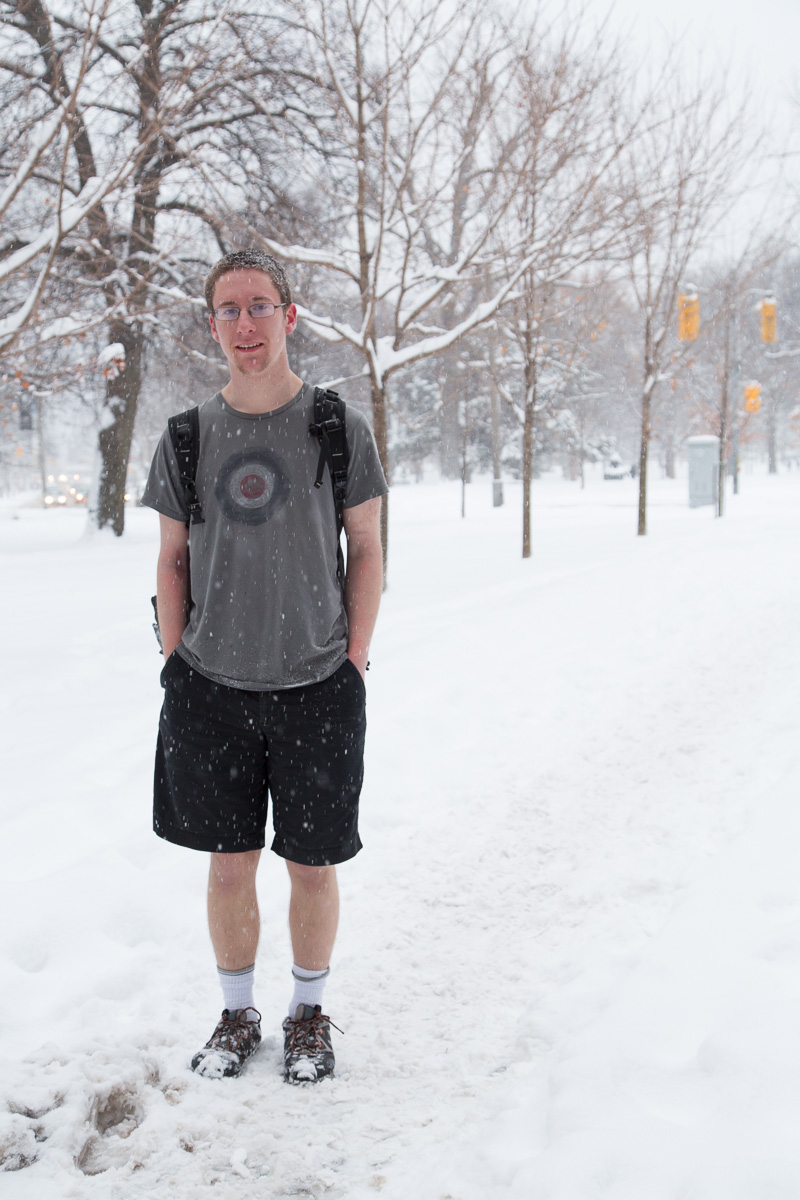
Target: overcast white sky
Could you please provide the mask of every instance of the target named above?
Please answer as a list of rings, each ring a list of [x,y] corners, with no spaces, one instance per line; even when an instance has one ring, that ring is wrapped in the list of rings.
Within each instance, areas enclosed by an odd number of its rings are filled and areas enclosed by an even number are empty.
[[[731,64],[734,76],[744,80],[749,76],[754,87],[785,108],[787,96],[793,83],[800,80],[800,0],[612,0],[589,0],[589,8],[601,14],[613,9],[612,20],[617,27],[633,27],[635,37],[643,47],[661,35],[684,36],[687,50],[701,51],[709,63]]]
[[[758,173],[743,170],[742,190],[751,194],[746,211],[761,214],[764,205],[777,190],[789,203],[800,194],[800,103],[794,104],[791,98],[793,91],[800,99],[800,0],[586,0],[587,8],[599,18],[608,13],[613,32],[630,31],[634,61],[644,59],[652,48],[664,45],[671,38],[680,38],[688,58],[695,60],[700,53],[707,69],[727,70],[732,90],[741,89],[749,94],[755,114],[769,124],[771,154]]]

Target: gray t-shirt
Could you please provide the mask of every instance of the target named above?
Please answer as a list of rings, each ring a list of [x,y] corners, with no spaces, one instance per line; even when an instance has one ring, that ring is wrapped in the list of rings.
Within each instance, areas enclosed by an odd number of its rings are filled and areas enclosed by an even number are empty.
[[[205,522],[191,525],[189,537],[192,605],[179,653],[205,676],[231,686],[255,690],[290,688],[321,681],[333,673],[346,658],[347,622],[337,577],[336,520],[330,476],[326,465],[322,487],[314,488],[320,449],[319,440],[308,431],[313,419],[313,388],[306,383],[294,399],[277,410],[261,414],[242,413],[229,406],[218,392],[199,409],[200,449],[196,483]],[[388,492],[372,432],[365,418],[349,406],[345,416],[350,457],[345,508],[353,507]],[[171,518],[183,521],[188,517],[176,459],[169,435],[165,430],[154,457],[142,503]]]

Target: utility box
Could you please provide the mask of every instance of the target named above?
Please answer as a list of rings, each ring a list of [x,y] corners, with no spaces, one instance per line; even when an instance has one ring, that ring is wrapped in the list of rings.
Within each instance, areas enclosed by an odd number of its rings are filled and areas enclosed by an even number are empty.
[[[719,438],[713,435],[702,435],[687,439],[689,472],[689,503],[691,508],[706,505],[718,505],[719,466]]]

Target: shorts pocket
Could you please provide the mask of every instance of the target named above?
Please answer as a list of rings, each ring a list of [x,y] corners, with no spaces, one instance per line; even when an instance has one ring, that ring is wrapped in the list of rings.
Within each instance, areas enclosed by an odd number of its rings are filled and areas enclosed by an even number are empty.
[[[366,686],[365,681],[360,672],[351,659],[348,656],[342,666],[341,670],[349,670],[355,678],[363,692],[366,693]]]
[[[166,688],[166,682],[168,669],[169,669],[178,655],[176,648],[171,654],[162,667],[160,674],[160,681],[162,688]]]

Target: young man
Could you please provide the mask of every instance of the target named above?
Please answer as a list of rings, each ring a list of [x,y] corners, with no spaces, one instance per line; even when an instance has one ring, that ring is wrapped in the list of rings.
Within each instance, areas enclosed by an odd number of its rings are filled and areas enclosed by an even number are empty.
[[[284,1028],[284,1077],[290,1082],[315,1081],[334,1072],[329,1018],[322,1011],[322,997],[338,923],[336,865],[353,857],[361,847],[357,825],[365,727],[365,668],[382,589],[380,506],[387,488],[369,425],[348,407],[345,426],[350,457],[344,511],[347,563],[343,593],[337,571],[336,515],[330,478],[315,488],[321,442],[309,432],[314,418],[314,390],[291,371],[286,343],[298,320],[284,268],[259,250],[227,254],[211,271],[205,285],[211,332],[227,359],[231,379],[199,410],[199,459],[195,481],[204,521],[186,526],[189,514],[170,436],[165,433],[156,452],[142,502],[160,513],[161,539],[157,578],[158,617],[165,659],[161,680],[165,690],[156,757],[154,829],[169,841],[211,854],[208,899],[209,928],[223,993],[224,1012],[210,1040],[192,1059],[192,1069],[206,1076],[236,1075],[260,1043],[260,1015],[254,1004],[253,979],[260,926],[254,878],[265,839],[268,793],[272,798],[273,850],[286,861],[291,883],[289,922],[294,961],[294,987]]]

